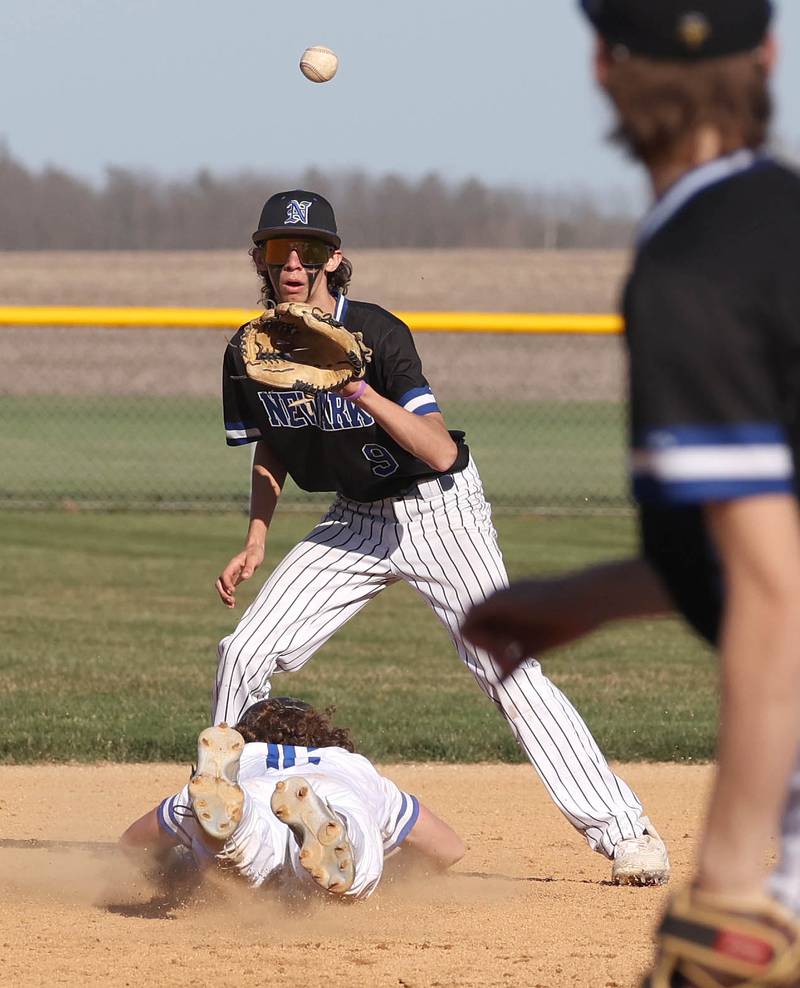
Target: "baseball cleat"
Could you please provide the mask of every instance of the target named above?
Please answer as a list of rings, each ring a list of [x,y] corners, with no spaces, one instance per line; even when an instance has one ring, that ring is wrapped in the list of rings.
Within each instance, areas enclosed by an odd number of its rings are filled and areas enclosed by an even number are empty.
[[[301,865],[321,888],[332,893],[343,894],[349,890],[355,878],[353,852],[344,824],[325,801],[318,796],[308,782],[300,776],[277,783],[271,799],[271,808],[276,817],[289,827],[300,848],[299,859]]]
[[[191,803],[197,819],[204,831],[212,837],[224,840],[233,833],[242,817],[244,802],[244,793],[238,783],[239,762],[244,746],[244,739],[237,731],[223,723],[206,729],[198,736],[198,756],[197,765],[188,786]]]
[[[650,886],[665,885],[670,879],[670,866],[666,846],[649,820],[644,818],[645,830],[641,837],[623,840],[615,846],[612,867],[612,883],[619,885]]]

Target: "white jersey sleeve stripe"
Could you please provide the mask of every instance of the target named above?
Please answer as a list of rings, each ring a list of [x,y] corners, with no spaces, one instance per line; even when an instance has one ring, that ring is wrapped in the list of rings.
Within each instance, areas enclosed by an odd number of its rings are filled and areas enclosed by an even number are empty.
[[[249,427],[242,423],[232,423],[226,424],[225,435],[227,445],[240,445],[252,442],[261,438],[261,430],[257,427]]]
[[[402,402],[402,407],[406,410],[415,414],[427,414],[432,411],[438,411],[439,407],[435,397],[431,391],[428,389],[421,394],[415,395]]]
[[[779,493],[789,494],[793,493],[794,467],[791,450],[788,446],[776,443],[735,446],[694,446],[663,449],[636,449],[631,457],[634,494],[639,502],[696,503],[712,500],[733,500],[745,497]]]
[[[191,836],[182,823],[181,818],[191,812],[179,802],[181,793],[163,800],[157,811],[157,819],[160,826],[164,831],[186,846],[191,848],[192,844]],[[182,811],[179,816],[178,810]]]
[[[737,447],[727,446],[712,446],[676,447],[659,450],[655,449],[638,449],[634,451],[632,461],[634,475],[650,475],[666,483],[672,482],[729,479],[741,479],[764,480],[768,479],[789,480],[794,473],[790,448],[783,444],[760,444]]]
[[[389,836],[384,841],[384,852],[388,853],[403,843],[410,833],[416,823],[419,813],[419,803],[416,797],[401,791],[401,806]]]
[[[423,404],[418,404],[413,410],[413,414],[421,416],[440,411],[440,409],[434,398],[432,398]]]
[[[176,836],[176,829],[170,822],[167,815],[167,805],[171,797],[168,797],[161,802],[157,809],[157,820],[160,827],[164,832],[174,837]]]

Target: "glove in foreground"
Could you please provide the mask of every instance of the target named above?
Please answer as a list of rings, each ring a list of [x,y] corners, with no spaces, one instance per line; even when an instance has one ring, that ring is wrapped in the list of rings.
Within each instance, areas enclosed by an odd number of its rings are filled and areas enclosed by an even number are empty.
[[[800,931],[795,917],[776,902],[765,897],[749,899],[695,892],[685,888],[670,901],[658,931],[656,959],[651,973],[642,984],[642,988],[800,988]]]

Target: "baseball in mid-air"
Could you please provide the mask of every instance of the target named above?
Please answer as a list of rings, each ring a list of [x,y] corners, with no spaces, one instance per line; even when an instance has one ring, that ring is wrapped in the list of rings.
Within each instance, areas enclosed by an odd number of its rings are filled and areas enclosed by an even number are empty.
[[[324,46],[311,46],[304,51],[299,62],[299,66],[304,76],[313,82],[318,83],[326,82],[333,78],[338,68],[338,57],[331,49]]]

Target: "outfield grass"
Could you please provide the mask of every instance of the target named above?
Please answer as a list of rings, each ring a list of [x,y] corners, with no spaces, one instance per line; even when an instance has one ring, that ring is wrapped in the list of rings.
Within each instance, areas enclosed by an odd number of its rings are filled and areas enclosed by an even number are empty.
[[[100,503],[109,506],[245,504],[249,488],[249,448],[230,449],[225,446],[219,401],[215,398],[167,397],[120,397],[0,396],[0,502],[16,504]],[[495,402],[450,402],[445,409],[449,426],[464,429],[482,474],[489,498],[500,508],[622,507],[626,502],[622,413],[614,402]],[[309,497],[289,486],[285,497],[295,503],[308,503]]]
[[[216,601],[212,579],[240,544],[246,521],[239,515],[23,512],[0,512],[0,724],[0,760],[13,763],[40,760],[192,760],[194,738],[207,716],[217,640],[231,629],[235,616]],[[365,753],[378,760],[516,760],[519,756],[504,723],[459,663],[446,636],[424,604],[404,586],[391,588],[322,648],[303,672],[276,680],[279,691],[299,694],[320,705],[337,704],[340,722],[351,724]],[[546,661],[546,670],[582,711],[608,755],[616,759],[695,760],[711,756],[716,712],[714,664],[706,653],[675,621],[658,621],[615,627]],[[511,575],[550,572],[628,552],[634,542],[630,518],[566,518],[504,517],[498,525]],[[286,513],[278,516],[269,550],[270,566],[317,521],[317,514]]]

